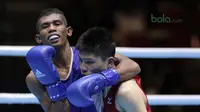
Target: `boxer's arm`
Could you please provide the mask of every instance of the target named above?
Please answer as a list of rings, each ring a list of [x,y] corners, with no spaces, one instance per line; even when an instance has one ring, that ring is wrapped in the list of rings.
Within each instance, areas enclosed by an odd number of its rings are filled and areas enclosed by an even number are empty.
[[[146,106],[147,102],[146,98],[143,92],[137,84],[134,79],[133,79],[122,83],[122,84],[119,88],[116,98],[116,104],[120,105],[119,106],[118,108],[121,108],[125,110],[125,112],[147,112]]]
[[[116,53],[115,56],[119,62],[119,64],[117,65],[115,69],[119,72],[120,76],[120,81],[125,81],[131,79],[135,76],[140,73],[141,70],[139,65],[134,61],[123,55],[118,53]]]
[[[46,91],[44,86],[38,81],[33,73],[34,72],[30,72],[27,76],[26,78],[26,82],[27,86],[30,91],[38,100],[40,104],[45,112],[70,112],[69,102],[67,100],[63,101],[52,102],[48,95],[48,93]]]

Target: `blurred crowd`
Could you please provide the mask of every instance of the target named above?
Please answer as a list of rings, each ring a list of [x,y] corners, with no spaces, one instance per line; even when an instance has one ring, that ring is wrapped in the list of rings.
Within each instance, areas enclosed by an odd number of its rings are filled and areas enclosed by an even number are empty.
[[[199,48],[200,46],[199,30],[200,8],[200,1],[196,0],[192,0],[188,1],[184,0],[127,0],[59,0],[40,1],[34,0],[28,2],[26,1],[18,1],[11,0],[7,1],[2,1],[0,5],[2,15],[0,19],[1,26],[0,27],[1,36],[0,41],[2,45],[35,45],[34,34],[36,33],[35,26],[38,15],[41,10],[46,8],[53,7],[61,9],[65,14],[69,23],[74,28],[74,35],[70,38],[71,45],[75,45],[76,42],[81,33],[90,28],[96,26],[101,26],[106,27],[113,32],[113,37],[118,47],[139,47],[143,48],[150,47],[176,47]],[[142,77],[142,84],[147,94],[200,94],[200,59],[152,59],[133,59],[140,64],[142,71],[139,75]],[[2,85],[6,85],[8,80],[12,78],[13,83],[18,83],[22,88],[21,90],[17,89],[11,89],[1,88],[0,92],[29,92],[26,87],[24,82],[25,76],[29,70],[26,63],[23,58],[5,57],[1,57],[2,62],[1,66],[5,68],[2,72],[3,78]],[[200,111],[200,107],[198,106],[191,107],[153,106],[153,112],[186,112],[190,111],[195,112]],[[8,70],[12,67],[12,71]],[[12,88],[11,84],[9,88]]]

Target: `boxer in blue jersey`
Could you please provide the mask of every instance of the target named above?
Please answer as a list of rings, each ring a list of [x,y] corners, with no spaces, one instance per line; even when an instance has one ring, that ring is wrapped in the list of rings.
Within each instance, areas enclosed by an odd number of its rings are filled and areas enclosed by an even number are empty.
[[[56,9],[47,9],[42,11],[38,19],[37,26],[36,24],[38,34],[36,34],[35,39],[38,44],[42,44],[34,47],[29,50],[26,56],[26,59],[31,69],[30,73],[26,76],[26,84],[29,89],[38,100],[40,104],[45,112],[96,112],[94,105],[90,106],[91,107],[83,108],[77,107],[68,102],[67,97],[66,91],[69,85],[83,76],[80,71],[79,58],[79,51],[74,48],[70,46],[68,39],[72,34],[73,30],[69,25],[68,27],[67,21],[64,15],[60,10]],[[116,54],[116,58],[118,58],[120,64],[115,68],[117,69],[112,69],[102,72],[102,74],[98,74],[98,76],[105,79],[100,81],[103,83],[108,84],[99,88],[99,90],[104,89],[105,86],[109,86],[117,83],[120,81],[124,81],[133,78],[139,71],[140,73],[140,68],[138,64],[126,57],[120,54]],[[111,72],[113,74],[107,74]]]

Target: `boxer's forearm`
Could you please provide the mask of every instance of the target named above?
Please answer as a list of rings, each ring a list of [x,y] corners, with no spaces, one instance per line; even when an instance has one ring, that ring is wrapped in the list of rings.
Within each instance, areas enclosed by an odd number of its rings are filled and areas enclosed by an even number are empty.
[[[66,100],[54,102],[51,101],[46,92],[42,95],[42,97],[37,99],[39,100],[39,101],[42,108],[43,108],[44,112],[70,112],[70,109],[69,102]]]
[[[66,100],[62,101],[60,101],[54,102],[52,103],[50,108],[48,112],[70,112],[70,109],[69,102]]]
[[[27,86],[30,91],[38,100],[40,104],[44,111],[45,112],[70,112],[69,109],[69,105],[68,101],[60,101],[53,103],[55,102],[52,102],[48,95],[47,91],[46,91],[44,86],[41,84],[39,82],[36,78],[32,71],[27,75],[26,80],[26,82]]]
[[[131,79],[135,76],[140,72],[140,68],[138,64],[137,64],[132,61],[127,60],[123,60],[122,62],[121,60],[121,64],[120,62],[116,68],[117,72],[118,71],[120,75],[120,81],[125,81]]]
[[[119,64],[117,65],[115,69],[119,72],[120,76],[120,81],[125,81],[131,79],[139,73],[140,73],[141,70],[139,65],[134,61],[125,56],[124,56],[120,54],[116,54],[115,57],[119,60]]]

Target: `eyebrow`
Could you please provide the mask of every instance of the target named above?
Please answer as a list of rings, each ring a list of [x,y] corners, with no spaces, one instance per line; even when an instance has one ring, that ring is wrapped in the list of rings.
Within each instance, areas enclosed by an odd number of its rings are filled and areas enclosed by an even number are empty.
[[[94,61],[94,59],[92,58],[86,58],[82,59],[79,55],[79,59],[82,61],[85,60],[83,61],[87,60],[91,60]]]
[[[85,58],[81,60],[87,60],[94,61],[94,59],[92,58]]]
[[[40,29],[43,25],[47,24],[46,25],[50,22],[42,22],[44,23],[39,23],[38,28]]]
[[[39,25],[41,26],[45,24],[48,24],[50,22],[44,22]]]
[[[53,20],[52,22],[47,21],[47,22],[40,23],[40,26],[44,24],[52,23],[57,22],[65,23],[61,20],[59,19],[55,19],[57,20]]]

